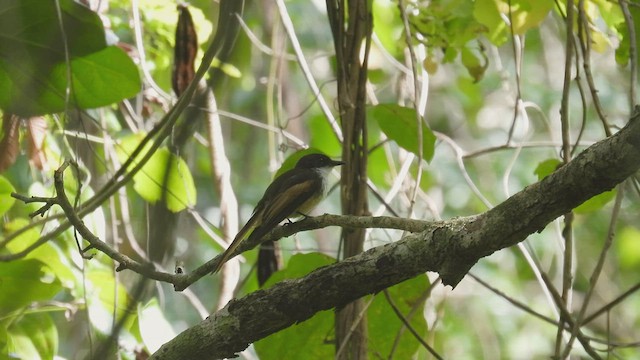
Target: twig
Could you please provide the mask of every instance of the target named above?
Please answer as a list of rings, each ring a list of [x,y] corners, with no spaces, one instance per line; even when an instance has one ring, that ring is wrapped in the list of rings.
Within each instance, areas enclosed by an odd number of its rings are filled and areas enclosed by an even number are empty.
[[[412,334],[419,343],[433,356],[437,359],[441,360],[444,358],[438,354],[422,337],[413,327],[409,321],[404,316],[395,304],[393,300],[386,289],[383,292],[387,301],[396,315],[403,323],[406,327]]]
[[[46,203],[41,208],[29,214],[29,217],[34,217],[39,215],[44,218],[44,214],[54,205],[57,204],[56,198],[46,197],[33,196],[29,197],[13,192],[11,194],[12,197],[22,201],[26,204],[31,203]]]

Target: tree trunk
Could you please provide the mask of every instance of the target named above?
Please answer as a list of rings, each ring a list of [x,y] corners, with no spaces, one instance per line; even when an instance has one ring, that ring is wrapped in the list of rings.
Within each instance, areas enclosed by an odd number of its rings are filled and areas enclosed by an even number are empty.
[[[372,27],[372,15],[366,0],[347,1],[343,0],[327,0],[327,9],[335,46],[337,67],[338,101],[342,132],[344,137],[342,159],[346,163],[342,168],[341,197],[343,214],[354,215],[368,215],[367,186],[366,182],[367,176],[366,166],[367,160],[366,96],[367,63]],[[336,314],[336,350],[338,359],[362,359],[367,357],[367,323],[363,301],[359,299],[339,309]],[[343,257],[347,258],[361,253],[363,248],[365,229],[344,229],[341,238],[344,245]],[[364,55],[361,61],[361,48],[364,44]]]

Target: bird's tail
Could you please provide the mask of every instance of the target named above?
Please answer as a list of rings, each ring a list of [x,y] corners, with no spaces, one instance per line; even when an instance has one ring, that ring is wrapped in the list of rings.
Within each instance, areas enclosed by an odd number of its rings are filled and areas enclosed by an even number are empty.
[[[217,264],[212,273],[217,273],[228,260],[230,260],[235,251],[244,239],[247,233],[254,229],[256,227],[255,224],[258,219],[257,214],[254,214],[238,233],[227,249],[225,250]]]

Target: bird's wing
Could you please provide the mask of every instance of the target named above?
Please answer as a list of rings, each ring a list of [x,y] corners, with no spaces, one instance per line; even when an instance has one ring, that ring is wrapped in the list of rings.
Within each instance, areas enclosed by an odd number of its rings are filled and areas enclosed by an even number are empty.
[[[313,199],[322,195],[322,179],[313,169],[305,172],[295,174],[287,178],[282,184],[281,189],[278,189],[264,205],[264,210],[260,226],[269,226],[274,227],[285,219],[292,215],[304,204]]]
[[[247,233],[253,230],[249,236],[250,240],[262,238],[277,225],[296,211],[300,206],[311,199],[318,194],[317,190],[323,180],[312,170],[302,172],[298,171],[294,172],[288,171],[281,175],[278,180],[283,181],[274,181],[267,189],[256,207],[252,216],[238,233],[230,245],[225,251],[212,273],[218,272],[226,261],[230,259],[236,249],[244,239]]]
[[[282,182],[283,186],[270,194],[271,198],[264,202],[264,206],[263,215],[260,222],[249,236],[249,240],[253,241],[261,238],[265,235],[281,222],[295,213],[301,206],[309,201],[313,201],[313,198],[323,193],[318,191],[318,187],[322,185],[322,179],[310,170],[308,172],[300,173],[285,178],[286,181]],[[286,172],[283,176],[287,176]]]

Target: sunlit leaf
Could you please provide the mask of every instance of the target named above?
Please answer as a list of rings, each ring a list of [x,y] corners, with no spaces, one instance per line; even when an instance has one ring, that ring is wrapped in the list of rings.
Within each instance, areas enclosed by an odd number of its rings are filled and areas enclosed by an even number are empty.
[[[189,206],[195,205],[196,199],[196,190],[194,181],[189,168],[182,158],[170,153],[167,148],[160,148],[153,154],[149,160],[134,177],[134,190],[145,200],[153,204],[163,199],[162,183],[166,180],[167,184],[167,190],[165,194],[165,203],[168,209],[174,212],[180,211]],[[120,140],[117,149],[118,158],[123,164],[146,135],[138,133],[126,137]],[[131,168],[137,164],[137,160],[141,159],[151,148],[148,143],[129,168]],[[169,167],[169,175],[165,178],[167,167]]]
[[[165,174],[169,166],[169,174],[167,178],[167,190],[165,194],[165,202],[169,210],[176,212],[183,210],[187,207],[195,205],[196,199],[196,190],[193,178],[189,169],[185,161],[181,158],[172,154],[165,148],[161,148],[153,155],[141,170],[134,177],[134,188],[142,198],[151,203],[155,203],[163,198],[163,192],[162,185],[165,179]]]
[[[104,334],[110,334],[112,330],[114,310],[118,319],[128,315],[124,328],[128,329],[135,320],[135,316],[126,312],[127,306],[131,300],[124,285],[115,279],[112,269],[106,267],[100,264],[96,264],[89,272],[87,276],[87,293],[86,297],[88,302],[87,306],[91,320],[91,325],[97,330]]]
[[[515,0],[511,1],[497,0],[478,0],[474,2],[475,7],[474,12],[475,18],[489,29],[489,39],[496,45],[501,45],[512,33],[518,35],[523,34],[530,29],[539,25],[551,10],[555,3],[551,0]],[[511,26],[507,25],[510,21]]]
[[[15,202],[15,198],[11,197],[11,193],[16,191],[15,190],[11,183],[4,177],[0,175],[0,216],[4,214],[12,207]]]
[[[44,265],[42,270],[56,277],[65,288],[72,288],[75,284],[75,277],[71,269],[71,265],[65,255],[54,242],[48,242],[29,252],[26,256],[27,259],[35,259],[41,261]],[[5,246],[12,253],[18,253],[25,250],[40,238],[40,230],[36,227],[32,227],[19,235]],[[4,232],[9,234],[22,229],[30,223],[26,218],[17,218],[4,225]]]
[[[21,317],[19,321],[12,324],[8,330],[8,350],[11,354],[23,359],[53,359],[57,354],[59,341],[57,329],[48,313],[33,313]]]
[[[151,352],[155,352],[164,344],[176,336],[176,333],[171,325],[164,315],[164,313],[160,307],[156,298],[153,298],[144,305],[138,307],[138,319],[139,331],[146,347]]]
[[[618,252],[618,256],[621,268],[629,270],[640,270],[640,231],[637,227],[626,226],[617,234],[617,241],[615,242]]]
[[[376,25],[373,30],[379,38],[385,49],[395,57],[402,55],[402,43],[398,41],[403,35],[403,26],[397,3],[389,0],[379,0],[377,1],[373,1],[373,21]]]

